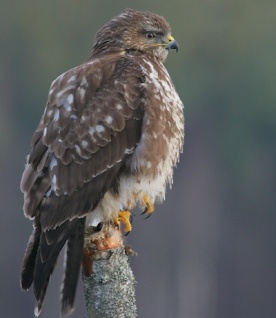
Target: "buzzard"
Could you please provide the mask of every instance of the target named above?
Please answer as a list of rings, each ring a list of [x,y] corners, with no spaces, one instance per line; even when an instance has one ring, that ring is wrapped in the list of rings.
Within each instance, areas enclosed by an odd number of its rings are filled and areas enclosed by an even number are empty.
[[[124,221],[127,231],[132,230],[129,220],[130,210],[137,205],[146,208],[149,214],[153,211],[155,202],[164,200],[166,186],[172,183],[173,168],[176,164],[183,146],[184,128],[183,105],[163,64],[170,49],[178,50],[178,45],[171,34],[171,28],[164,18],[156,14],[128,9],[121,14],[115,17],[97,32],[92,52],[88,61],[60,75],[51,85],[44,113],[32,139],[32,148],[21,180],[21,189],[24,194],[24,208],[25,216],[33,220],[33,231],[30,237],[24,257],[21,278],[22,289],[27,290],[33,284],[34,292],[37,302],[35,314],[40,314],[50,276],[53,271],[59,254],[63,246],[67,245],[64,280],[62,294],[62,314],[66,315],[73,310],[76,287],[81,264],[85,226],[94,226],[101,222]]]

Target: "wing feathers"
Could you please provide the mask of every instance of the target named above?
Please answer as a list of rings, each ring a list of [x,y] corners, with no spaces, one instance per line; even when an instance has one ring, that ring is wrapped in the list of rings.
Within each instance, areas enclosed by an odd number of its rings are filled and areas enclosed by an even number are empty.
[[[143,106],[142,71],[130,61],[126,59],[117,60],[117,56],[104,61],[98,60],[84,64],[65,73],[53,82],[44,114],[34,135],[32,142],[32,150],[21,183],[21,188],[24,193],[24,209],[26,216],[35,217],[35,229],[30,238],[24,259],[21,280],[22,289],[28,289],[33,282],[35,295],[37,300],[36,316],[40,313],[51,273],[53,272],[59,253],[68,239],[67,259],[62,297],[62,313],[66,314],[72,310],[74,303],[75,293],[80,265],[83,242],[84,217],[95,208],[108,190],[112,187],[116,187],[119,174],[124,164],[134,150],[141,137],[141,130],[144,111]]]
[[[40,227],[36,227],[33,231],[29,239],[26,251],[24,256],[23,261],[21,276],[21,287],[24,291],[25,290],[29,289],[33,282],[33,278],[35,263],[38,247],[39,249],[39,242],[41,233],[41,229]]]
[[[42,201],[50,187],[49,182],[49,178],[48,171],[45,171],[42,175],[38,177],[32,186],[29,192],[25,193],[24,196],[24,206],[23,206],[25,213],[25,215],[32,218],[36,216],[37,214],[37,210]]]
[[[39,175],[39,173],[36,169],[35,170],[31,164],[27,164],[23,174],[21,180],[20,188],[22,192],[27,193],[30,191],[33,185],[37,179]]]
[[[95,177],[90,181],[84,184],[78,191],[74,191],[71,195],[66,195],[58,196],[53,193],[48,197],[44,199],[40,207],[40,220],[43,230],[54,228],[69,219],[86,215],[97,205],[105,193],[111,186],[123,162],[119,162],[111,168],[99,175]],[[49,211],[58,211],[58,213],[49,213]]]

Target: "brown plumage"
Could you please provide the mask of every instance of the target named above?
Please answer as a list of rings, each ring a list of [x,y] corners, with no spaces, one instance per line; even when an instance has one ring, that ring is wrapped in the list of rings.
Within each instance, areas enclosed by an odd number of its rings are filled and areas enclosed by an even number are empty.
[[[91,56],[87,62],[64,73],[52,83],[44,113],[32,140],[32,149],[21,182],[21,189],[24,193],[24,211],[26,216],[34,220],[34,231],[30,238],[24,258],[21,281],[22,288],[27,289],[33,284],[37,301],[36,316],[40,313],[51,273],[54,269],[57,258],[63,246],[67,241],[67,257],[62,296],[62,315],[72,312],[81,259],[85,226],[114,219],[122,209],[130,209],[138,203],[142,204],[145,194],[152,202],[164,200],[166,184],[171,184],[173,169],[177,162],[183,145],[184,130],[183,105],[178,96],[163,63],[167,56],[169,49],[178,49],[177,43],[171,36],[171,30],[165,19],[152,13],[127,10],[120,15],[114,18],[97,33]]]

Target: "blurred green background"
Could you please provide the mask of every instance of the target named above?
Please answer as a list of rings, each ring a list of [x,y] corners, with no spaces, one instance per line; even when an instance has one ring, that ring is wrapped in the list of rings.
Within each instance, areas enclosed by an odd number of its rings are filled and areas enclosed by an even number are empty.
[[[166,203],[157,206],[154,214],[147,222],[140,215],[134,216],[134,229],[127,239],[140,256],[131,260],[137,282],[137,301],[139,318],[268,318],[276,317],[276,150],[276,4],[275,0],[252,1],[234,0],[230,1],[202,0],[170,1],[158,0],[122,1],[25,0],[21,1],[0,1],[0,101],[1,113],[0,120],[1,246],[0,317],[32,317],[34,302],[33,294],[20,292],[19,281],[21,261],[32,226],[22,213],[23,197],[18,188],[26,157],[30,150],[30,140],[44,109],[50,83],[61,73],[81,63],[88,58],[96,31],[111,18],[127,7],[155,12],[166,17],[180,46],[178,54],[170,53],[166,65],[185,106],[186,132],[184,152],[175,174],[173,189],[168,191]],[[59,288],[62,272],[62,260],[52,280],[41,317],[59,317]],[[76,310],[72,317],[85,317],[82,283],[80,283]]]

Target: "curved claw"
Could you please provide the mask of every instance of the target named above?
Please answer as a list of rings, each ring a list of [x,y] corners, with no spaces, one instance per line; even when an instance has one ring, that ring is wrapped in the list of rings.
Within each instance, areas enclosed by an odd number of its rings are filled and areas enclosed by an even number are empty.
[[[115,223],[119,224],[119,222],[122,222],[125,226],[124,232],[128,233],[132,230],[131,219],[131,215],[130,211],[126,210],[125,210],[118,212],[118,216],[115,220]]]
[[[147,206],[141,214],[142,215],[146,214],[148,209]]]
[[[96,226],[92,226],[92,227],[94,231],[94,232],[98,232],[101,231],[101,230],[103,226],[102,222],[98,223]]]
[[[144,211],[141,214],[143,215],[147,213],[148,213],[148,217],[147,215],[146,219],[150,217],[149,216],[153,213],[151,212],[154,212],[154,205],[151,201],[149,197],[146,194],[143,198],[142,205],[146,206],[145,207]]]
[[[148,214],[144,219],[145,220],[149,218],[152,214]]]

